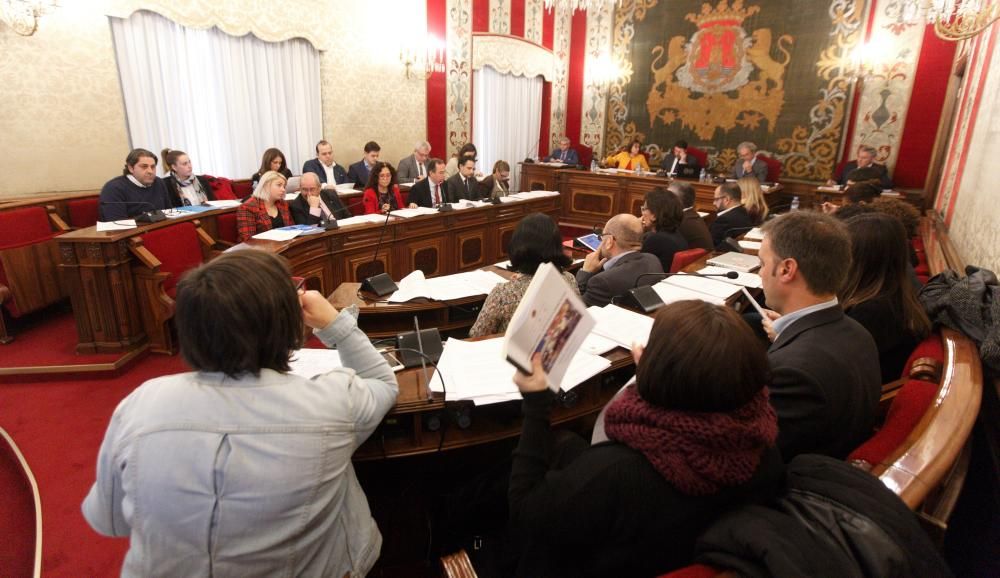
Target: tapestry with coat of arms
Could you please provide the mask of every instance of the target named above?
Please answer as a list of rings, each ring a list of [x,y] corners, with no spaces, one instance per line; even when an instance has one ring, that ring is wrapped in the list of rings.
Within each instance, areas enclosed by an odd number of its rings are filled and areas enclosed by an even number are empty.
[[[760,0],[625,0],[617,11],[613,39],[615,57],[632,65],[632,78],[626,83],[613,84],[609,91],[607,136],[608,153],[637,137],[646,144],[652,160],[657,162],[679,138],[709,153],[712,171],[726,171],[736,159],[736,145],[746,140],[756,143],[761,151],[782,161],[784,178],[824,181],[833,172],[845,130],[850,90],[850,54],[861,35],[865,0],[820,0],[812,1]]]

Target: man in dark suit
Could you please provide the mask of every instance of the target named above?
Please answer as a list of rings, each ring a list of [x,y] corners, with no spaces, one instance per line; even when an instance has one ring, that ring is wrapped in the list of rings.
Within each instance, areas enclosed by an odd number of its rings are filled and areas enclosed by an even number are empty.
[[[578,153],[570,146],[571,142],[568,137],[564,136],[559,139],[559,148],[551,153],[549,156],[544,159],[547,162],[560,162],[569,165],[579,165],[579,160]]]
[[[379,159],[380,151],[380,146],[374,141],[369,141],[364,148],[364,156],[362,160],[350,165],[348,173],[348,182],[355,183],[355,188],[364,189],[368,183],[370,170]]]
[[[460,159],[458,167],[460,171],[447,180],[446,198],[448,203],[453,203],[463,200],[477,200],[481,198],[481,186],[474,176],[475,170],[475,157],[467,156]]]
[[[320,140],[315,147],[317,158],[306,161],[303,166],[302,173],[315,173],[319,178],[321,185],[328,185],[329,187],[348,182],[348,176],[344,169],[334,161],[332,144],[325,140]]]
[[[352,215],[339,198],[335,190],[322,189],[318,176],[311,172],[305,172],[300,178],[299,196],[288,204],[295,224],[314,225],[342,218],[347,218]]]
[[[715,248],[709,228],[694,206],[696,195],[693,185],[682,181],[674,181],[668,186],[668,190],[678,196],[684,208],[682,221],[678,230],[687,242],[690,249],[701,248],[711,252]]]
[[[780,216],[764,225],[764,239],[759,254],[762,264],[760,274],[767,303],[775,311],[768,311],[763,324],[773,342],[769,349],[772,378],[770,401],[778,416],[779,430],[777,444],[786,462],[801,453],[818,453],[842,459],[872,434],[881,390],[881,378],[877,347],[868,331],[844,313],[835,297],[845,279],[850,260],[850,240],[843,223],[829,216],[814,212],[794,212]]]
[[[581,269],[577,274],[576,279],[583,301],[589,306],[604,306],[610,303],[613,297],[624,294],[628,290],[634,288],[637,283],[641,286],[650,285],[660,280],[653,276],[640,278],[641,275],[649,273],[664,273],[659,259],[655,255],[639,252],[643,231],[640,218],[629,214],[620,214],[613,217],[607,222],[601,235],[601,243],[597,250],[587,255]]]
[[[713,199],[717,212],[716,218],[710,228],[713,246],[718,248],[727,237],[737,236],[746,232],[753,228],[752,220],[741,202],[742,193],[737,183],[724,183],[716,188]]]
[[[696,173],[700,170],[700,165],[698,159],[687,152],[688,144],[685,140],[678,140],[674,145],[670,154],[666,155],[661,163],[660,168],[668,174],[677,174],[680,167],[685,166]]]
[[[877,155],[877,151],[874,147],[867,145],[861,145],[858,150],[856,159],[845,164],[842,168],[835,176],[835,178],[828,181],[828,185],[846,185],[848,180],[858,182],[862,179],[851,178],[855,170],[866,168],[871,170],[874,179],[878,179],[881,189],[893,189],[893,183],[887,168],[883,165],[874,162]],[[866,175],[865,180],[869,180]]]
[[[440,158],[431,158],[426,164],[426,170],[427,178],[418,181],[410,190],[408,199],[409,203],[424,207],[436,207],[447,200],[447,183],[445,179],[445,169],[446,163]]]
[[[760,183],[767,183],[767,164],[762,160],[756,156],[757,146],[751,142],[742,142],[737,147],[738,158],[733,167],[732,172],[732,177],[738,179],[748,175],[755,176]]]

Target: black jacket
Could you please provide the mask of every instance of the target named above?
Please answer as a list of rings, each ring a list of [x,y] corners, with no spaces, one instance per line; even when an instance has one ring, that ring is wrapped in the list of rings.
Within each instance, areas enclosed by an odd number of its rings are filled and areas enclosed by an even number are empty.
[[[768,353],[772,371],[770,400],[777,413],[779,424],[778,445],[786,462],[801,453],[817,453],[843,459],[873,433],[881,390],[881,376],[876,346],[870,334],[859,323],[845,316],[839,305],[805,315],[785,328],[770,347]]]
[[[447,202],[454,203],[464,199],[471,200],[478,200],[482,198],[481,189],[481,183],[473,176],[468,179],[468,193],[466,193],[466,187],[460,174],[456,174],[446,180],[447,186],[448,198]]]
[[[413,203],[423,207],[434,207],[433,198],[430,185],[429,178],[423,178],[412,186],[409,192],[408,199],[408,203]],[[448,185],[448,181],[446,180],[439,185],[442,204],[449,201],[447,193]]]
[[[165,185],[173,207],[178,207],[183,206],[183,201],[180,194],[180,188],[178,182],[172,173],[162,179]],[[204,191],[207,200],[215,200],[214,193],[208,181],[202,176],[195,176]]]
[[[689,249],[702,248],[709,252],[713,251],[715,247],[708,226],[703,218],[699,215],[697,210],[692,207],[684,210],[683,219],[679,227],[679,231],[686,241]]]
[[[294,222],[298,224],[314,225],[320,223],[323,218],[310,214],[310,210],[307,199],[301,194],[289,203],[289,206]],[[334,219],[342,219],[351,217],[351,213],[344,205],[335,191],[324,189],[320,194],[323,201],[333,214]]]
[[[735,237],[743,234],[750,230],[753,226],[753,222],[747,211],[742,204],[724,213],[718,215],[710,227],[713,245],[718,248],[727,237]]]
[[[840,460],[818,455],[802,455],[788,464],[786,488],[782,495],[767,505],[747,505],[719,520],[698,539],[696,559],[701,563],[749,577],[833,576],[844,577],[948,577],[952,573],[908,507],[875,477]]]
[[[311,172],[318,176],[321,184],[327,183],[327,178],[326,173],[321,162],[318,158],[313,158],[305,162],[303,166],[302,173]],[[334,177],[336,182],[330,184],[342,184],[348,182],[348,177],[343,167],[336,163],[333,167]]]
[[[589,306],[595,306],[602,307],[610,303],[613,298],[623,294],[628,290],[636,286],[637,281],[642,285],[651,285],[657,282],[658,278],[651,276],[640,279],[640,275],[650,273],[664,273],[658,258],[653,255],[636,251],[621,256],[610,269],[590,273],[583,270],[578,271],[576,278],[582,299]]]

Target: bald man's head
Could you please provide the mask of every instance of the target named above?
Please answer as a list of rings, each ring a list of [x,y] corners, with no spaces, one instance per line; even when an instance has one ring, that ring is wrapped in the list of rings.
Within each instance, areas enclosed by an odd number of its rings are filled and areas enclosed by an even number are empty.
[[[614,236],[616,248],[615,254],[622,252],[636,250],[641,247],[641,240],[643,232],[641,221],[637,216],[629,214],[620,214],[611,218],[604,227],[604,233]]]

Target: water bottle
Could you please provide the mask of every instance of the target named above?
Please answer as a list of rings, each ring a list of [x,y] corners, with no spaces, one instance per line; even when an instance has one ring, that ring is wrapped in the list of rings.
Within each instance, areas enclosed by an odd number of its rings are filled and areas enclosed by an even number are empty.
[[[699,182],[705,183],[708,177],[707,169],[703,168],[702,168],[699,175]]]
[[[598,168],[598,164],[596,160],[597,159],[593,159],[590,165],[590,171],[593,172],[597,172]]]
[[[798,196],[794,196],[790,205],[790,211],[796,211],[799,209],[800,203],[799,198]]]

